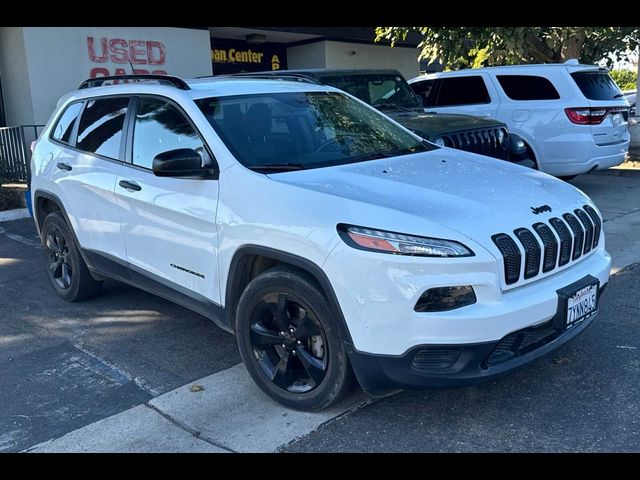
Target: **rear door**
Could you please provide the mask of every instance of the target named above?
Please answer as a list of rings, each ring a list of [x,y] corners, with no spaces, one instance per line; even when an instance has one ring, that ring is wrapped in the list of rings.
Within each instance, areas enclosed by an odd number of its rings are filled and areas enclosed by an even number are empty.
[[[627,121],[629,105],[624,95],[605,69],[590,69],[570,72],[571,77],[584,96],[591,111],[591,116],[596,117],[601,113],[604,117],[600,123],[590,125],[595,144],[602,146],[625,142],[628,134],[628,128]]]
[[[125,259],[124,245],[120,229],[119,213],[114,194],[115,183],[122,167],[121,159],[124,151],[123,132],[124,121],[131,97],[119,95],[86,100],[82,105],[71,105],[63,115],[53,131],[51,140],[61,149],[54,155],[52,179],[58,186],[58,192],[63,198],[64,205],[81,247],[86,250],[104,253],[120,259]],[[76,110],[80,113],[79,122],[68,123]]]

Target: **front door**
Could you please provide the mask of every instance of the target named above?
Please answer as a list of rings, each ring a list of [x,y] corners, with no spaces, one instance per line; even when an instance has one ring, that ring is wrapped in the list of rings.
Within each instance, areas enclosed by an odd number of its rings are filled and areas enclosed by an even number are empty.
[[[216,216],[218,193],[218,180],[159,177],[155,176],[152,170],[153,158],[160,153],[181,148],[193,149],[205,156],[209,155],[202,138],[182,111],[170,101],[156,97],[140,97],[132,113],[133,131],[129,158],[116,182],[116,197],[118,202],[128,262],[133,271],[163,285],[200,300],[204,298],[220,305],[217,266],[217,242]]]

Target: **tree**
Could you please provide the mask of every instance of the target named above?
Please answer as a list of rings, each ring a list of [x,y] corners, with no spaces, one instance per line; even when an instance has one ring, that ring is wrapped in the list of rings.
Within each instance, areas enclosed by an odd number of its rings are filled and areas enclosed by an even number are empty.
[[[612,67],[615,60],[626,59],[630,51],[634,51],[640,44],[640,28],[634,27],[376,27],[376,41],[387,40],[393,44],[398,41],[404,41],[409,32],[417,32],[422,35],[422,40],[418,47],[421,51],[420,58],[430,61],[437,60],[449,68],[465,68],[495,65],[525,63],[558,63],[575,57],[583,63],[593,63],[604,61],[608,67]]]
[[[618,85],[621,90],[635,90],[636,88],[638,76],[637,77],[637,72],[629,70],[611,70],[611,76]]]

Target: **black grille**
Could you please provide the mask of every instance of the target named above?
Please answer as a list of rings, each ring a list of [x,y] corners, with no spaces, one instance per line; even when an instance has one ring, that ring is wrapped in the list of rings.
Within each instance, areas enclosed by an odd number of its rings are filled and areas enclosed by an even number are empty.
[[[564,332],[556,329],[552,326],[552,322],[548,322],[539,326],[526,328],[509,334],[501,339],[487,358],[483,363],[483,368],[487,368],[500,363],[513,359],[513,358],[530,352],[552,341]]]
[[[544,273],[548,272],[555,268],[558,250],[558,244],[556,239],[550,228],[545,223],[537,223],[532,226],[542,240],[544,248],[543,261],[543,265],[542,269]]]
[[[541,250],[538,242],[533,234],[526,228],[515,229],[514,233],[524,247],[525,255],[525,265],[524,278],[527,279],[534,277],[539,273],[540,265],[540,258]]]
[[[531,225],[537,236],[530,229],[522,227],[514,230],[514,234],[522,246],[525,255],[524,270],[524,279],[530,279],[540,274],[541,264],[543,273],[549,272],[557,267],[561,267],[589,252],[597,246],[597,238],[600,234],[602,221],[598,215],[592,207],[585,206],[585,210],[577,209],[573,211],[578,218],[571,213],[563,213],[562,218],[554,217],[548,220],[553,230],[544,221]],[[511,236],[504,233],[499,233],[491,237],[503,257],[505,281],[507,285],[520,281],[521,265],[521,250]]]
[[[502,233],[500,234],[492,235],[492,239],[500,251],[503,257],[505,276],[505,280],[507,284],[511,284],[517,282],[520,276],[521,255],[520,251],[515,242],[509,235]]]
[[[555,217],[550,219],[550,223],[556,231],[560,239],[560,251],[559,266],[563,266],[569,262],[571,258],[572,241],[572,237],[570,232],[565,223],[560,219]]]
[[[595,249],[598,245],[600,234],[602,222],[599,216],[595,210],[590,205],[584,205],[584,209],[587,213],[591,219],[594,225],[593,248]]]
[[[446,145],[454,148],[481,154],[501,159],[508,159],[508,146],[509,142],[505,139],[501,144],[500,137],[504,138],[509,134],[502,128],[498,127],[494,128],[473,130],[457,133],[445,134],[442,137]]]
[[[577,208],[574,212],[584,227],[585,233],[583,252],[585,254],[591,250],[592,246],[593,236],[594,232],[594,228],[592,223],[588,215],[583,211]]]
[[[584,239],[584,232],[577,219],[570,213],[565,213],[563,217],[571,229],[574,237],[573,252],[572,259],[575,260],[582,255],[582,251]]]

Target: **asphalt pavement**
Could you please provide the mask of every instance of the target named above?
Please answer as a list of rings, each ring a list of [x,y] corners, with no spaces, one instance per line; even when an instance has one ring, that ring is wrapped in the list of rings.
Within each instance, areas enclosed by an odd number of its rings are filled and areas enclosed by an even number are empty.
[[[320,414],[303,414],[282,408],[263,395],[248,378],[239,357],[233,336],[217,328],[209,320],[167,301],[115,281],[107,281],[100,297],[73,305],[56,298],[48,282],[36,232],[30,219],[0,223],[0,452],[34,451],[362,451],[640,451],[640,324],[640,196],[640,175],[584,175],[571,182],[592,197],[604,215],[607,246],[614,256],[614,274],[601,302],[601,312],[590,328],[559,351],[522,370],[483,385],[455,389],[402,392],[379,400],[356,392],[337,407]]]

